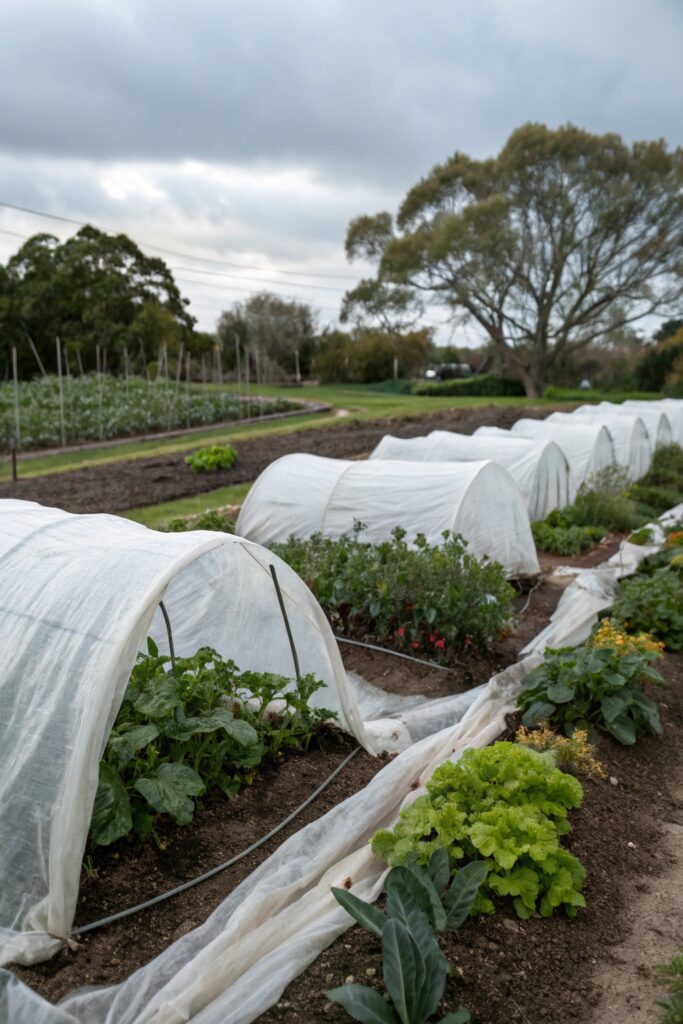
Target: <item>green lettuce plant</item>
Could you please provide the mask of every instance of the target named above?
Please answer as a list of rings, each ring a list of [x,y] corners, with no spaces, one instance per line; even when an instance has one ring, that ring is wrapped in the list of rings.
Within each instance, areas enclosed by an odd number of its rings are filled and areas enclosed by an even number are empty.
[[[237,462],[237,451],[230,445],[213,445],[201,448],[185,457],[185,461],[195,473],[204,472],[211,472],[221,469],[230,469]]]
[[[398,824],[391,830],[380,830],[372,840],[372,850],[394,867],[414,858],[423,865],[442,847],[448,852],[451,873],[455,875],[466,864],[482,857],[489,871],[472,906],[472,913],[494,912],[493,896],[511,896],[516,914],[525,919],[538,909],[546,917],[562,906],[570,917],[586,904],[580,890],[586,873],[577,858],[559,844],[561,837],[569,831],[568,810],[581,805],[582,787],[576,778],[556,769],[552,755],[539,753],[512,743],[500,742],[481,750],[467,750],[456,764],[448,762],[437,769],[427,785],[427,793],[401,812]]]

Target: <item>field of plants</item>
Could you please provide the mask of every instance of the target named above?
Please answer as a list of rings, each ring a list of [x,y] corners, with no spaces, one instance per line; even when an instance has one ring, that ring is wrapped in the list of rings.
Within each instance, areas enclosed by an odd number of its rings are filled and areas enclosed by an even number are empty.
[[[605,595],[577,644],[539,646],[512,688],[498,690],[487,680],[518,665],[543,631],[565,621],[571,634],[583,586],[551,571],[518,581],[496,561],[473,555],[467,537],[445,531],[437,544],[399,527],[370,544],[361,521],[339,538],[320,531],[274,545],[273,551],[307,586],[339,642],[345,669],[365,676],[341,698],[326,672],[311,672],[298,626],[292,634],[277,576],[268,600],[280,600],[294,671],[259,672],[225,650],[199,644],[177,656],[167,618],[169,651],[150,638],[132,669],[100,762],[98,785],[83,858],[74,934],[81,945],[34,966],[14,964],[15,976],[52,1002],[85,984],[118,985],[134,999],[132,973],[152,959],[161,986],[177,938],[199,935],[210,912],[249,895],[255,878],[265,930],[288,932],[280,954],[287,960],[288,943],[313,942],[283,991],[256,1018],[264,1024],[357,1020],[365,1024],[544,1024],[596,1024],[595,1007],[613,982],[601,976],[605,948],[631,934],[632,884],[652,873],[666,882],[672,863],[662,825],[673,806],[669,786],[683,769],[683,515],[654,526],[660,514],[683,501],[683,449],[674,444],[657,447],[647,475],[633,483],[617,465],[587,474],[572,503],[532,526],[537,548],[583,572],[625,546],[645,556],[603,591],[600,572],[587,589]],[[676,1024],[682,1013],[680,955],[657,960],[654,942],[650,963],[661,965],[661,1021]],[[241,450],[223,444],[199,448],[184,459],[193,476],[215,476],[243,465]],[[165,523],[170,536],[198,529],[232,535],[236,526],[229,511],[211,511]],[[327,879],[317,911],[299,907],[318,886],[291,897],[310,861]],[[404,727],[401,745],[358,751],[379,721]],[[338,914],[323,943],[306,937],[307,920]],[[643,998],[656,1016],[650,976]],[[211,939],[231,931],[228,916]],[[192,543],[192,537],[168,537],[167,543]]]
[[[77,377],[66,376],[61,379],[62,390],[60,399],[59,379],[54,375],[19,383],[18,396],[19,424],[18,448],[24,450],[159,432],[294,410],[301,405],[287,398],[247,399],[227,392],[163,379],[149,381],[139,378],[124,379],[104,374],[89,374]],[[17,404],[13,384],[0,384],[0,443],[6,452],[17,442]]]

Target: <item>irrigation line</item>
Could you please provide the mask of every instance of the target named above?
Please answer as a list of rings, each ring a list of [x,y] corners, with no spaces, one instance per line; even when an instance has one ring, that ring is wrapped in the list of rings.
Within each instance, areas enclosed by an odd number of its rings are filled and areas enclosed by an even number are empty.
[[[279,584],[275,567],[272,563],[269,565],[270,570],[287,634],[293,659],[296,678],[299,683],[301,678],[299,662],[297,653],[281,590]]]
[[[266,843],[281,831],[309,806],[324,790],[359,752],[362,748],[358,746],[342,761],[314,792],[309,795],[300,805],[264,836],[227,861],[180,885],[171,890],[138,904],[91,923],[72,930],[71,936],[79,936],[108,925],[156,905],[197,885],[239,862]]]
[[[398,652],[381,646],[365,642],[349,639],[338,634],[334,634],[337,641],[379,652],[404,659],[424,666],[428,666],[443,671],[451,671],[450,666],[445,666],[431,660],[422,659],[402,652]]]

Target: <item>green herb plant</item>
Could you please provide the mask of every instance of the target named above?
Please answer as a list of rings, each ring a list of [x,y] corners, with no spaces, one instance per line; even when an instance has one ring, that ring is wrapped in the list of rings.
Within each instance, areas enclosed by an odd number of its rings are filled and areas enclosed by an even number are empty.
[[[431,546],[420,534],[412,547],[405,542],[405,530],[393,530],[391,540],[373,546],[360,540],[364,524],[356,523],[353,535],[334,540],[316,534],[305,540],[293,538],[273,548],[307,583],[326,612],[334,628],[346,636],[372,636],[399,649],[406,648],[442,659],[469,649],[488,646],[506,625],[511,614],[511,600],[515,592],[506,580],[503,566],[487,560],[479,561],[468,551],[464,538],[445,533],[443,545]]]
[[[624,745],[633,745],[639,733],[662,734],[657,705],[644,694],[643,685],[647,682],[660,684],[664,681],[651,665],[659,655],[652,651],[633,652],[622,656],[616,647],[578,647],[546,650],[544,663],[527,676],[525,689],[518,698],[523,724],[532,728],[546,722],[561,729],[570,737],[576,729],[587,730],[590,734],[597,730],[607,732]]]
[[[231,469],[237,461],[237,451],[230,445],[213,445],[199,449],[185,457],[185,462],[195,473],[216,471],[220,469]]]
[[[335,898],[359,924],[377,935],[382,940],[383,976],[389,1003],[373,987],[356,984],[348,984],[326,992],[328,998],[344,1007],[354,1019],[366,1024],[423,1024],[436,1012],[444,991],[449,966],[439,947],[437,933],[457,930],[467,917],[487,872],[487,866],[481,861],[473,861],[457,873],[451,883],[448,853],[444,848],[435,851],[426,866],[419,865],[412,857],[404,866],[393,868],[386,877],[386,913],[343,889],[333,888]],[[462,1008],[442,1018],[440,1024],[464,1024],[471,1019],[468,1011]]]
[[[148,653],[138,657],[101,762],[90,835],[91,847],[111,844],[131,832],[142,838],[150,834],[156,837],[155,827],[159,815],[168,816],[180,826],[191,822],[195,808],[194,799],[216,789],[231,797],[253,778],[253,772],[265,756],[274,756],[283,748],[305,749],[321,722],[334,718],[333,712],[309,707],[310,697],[325,684],[307,674],[298,683],[270,673],[243,672],[210,648],[202,648],[189,658],[176,659],[174,672],[167,671],[170,659],[160,654],[152,639],[148,639]],[[276,715],[269,710],[275,700],[282,702],[282,709]]]
[[[456,764],[448,762],[438,768],[427,785],[427,793],[401,812],[398,824],[391,830],[380,830],[372,840],[372,850],[392,866],[404,865],[414,858],[418,864],[428,864],[435,852],[442,848],[448,852],[450,871],[456,877],[465,864],[483,858],[488,872],[470,910],[473,914],[494,912],[493,897],[511,897],[518,917],[527,918],[537,910],[546,918],[562,907],[571,918],[586,904],[581,893],[585,872],[578,859],[560,845],[561,837],[569,831],[568,811],[580,805],[583,793],[580,781],[556,768],[552,754],[542,754],[513,743],[499,742],[487,748],[467,750]]]

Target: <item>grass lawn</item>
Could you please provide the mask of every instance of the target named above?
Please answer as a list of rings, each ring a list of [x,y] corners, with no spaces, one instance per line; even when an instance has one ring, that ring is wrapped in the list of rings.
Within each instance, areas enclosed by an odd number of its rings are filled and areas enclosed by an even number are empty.
[[[201,494],[156,505],[146,506],[129,510],[121,516],[133,520],[154,529],[164,528],[171,519],[178,517],[194,515],[228,505],[242,503],[251,486],[250,482],[224,487]]]

